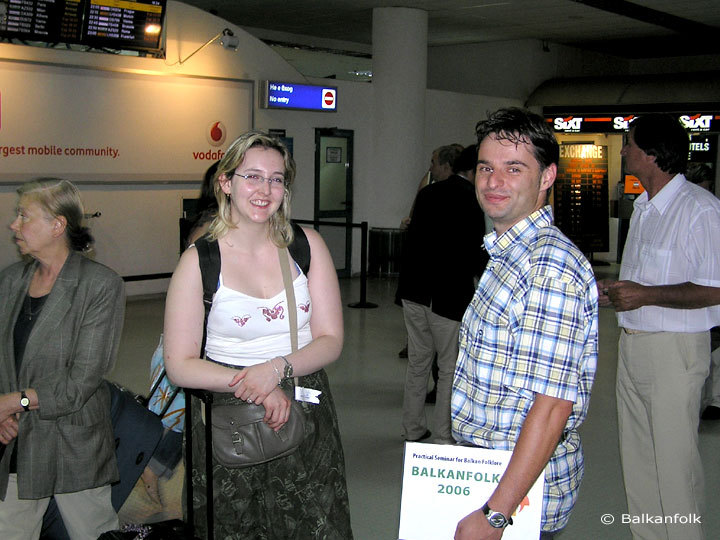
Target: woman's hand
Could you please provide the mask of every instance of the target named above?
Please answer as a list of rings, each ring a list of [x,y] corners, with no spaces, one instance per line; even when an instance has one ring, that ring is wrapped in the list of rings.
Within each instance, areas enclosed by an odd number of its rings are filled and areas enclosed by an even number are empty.
[[[288,421],[291,408],[291,402],[282,389],[276,386],[274,390],[268,394],[263,403],[266,411],[264,419],[265,423],[272,429],[278,431]]]
[[[261,405],[272,391],[278,388],[278,375],[271,361],[247,367],[237,372],[229,384],[230,387],[235,387],[234,395],[239,399]]]
[[[4,421],[0,422],[0,443],[7,445],[8,444],[17,437],[18,431],[18,424],[17,420],[16,415],[12,415],[7,417]]]
[[[0,395],[0,424],[2,424],[9,418],[16,418],[17,409],[19,409],[20,396],[20,392],[11,392],[9,393]]]

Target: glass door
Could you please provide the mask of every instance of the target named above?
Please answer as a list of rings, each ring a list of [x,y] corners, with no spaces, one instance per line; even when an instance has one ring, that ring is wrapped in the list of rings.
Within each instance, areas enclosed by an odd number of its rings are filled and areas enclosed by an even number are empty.
[[[348,226],[332,226],[328,225],[317,227],[327,244],[334,261],[339,277],[349,277],[351,273],[352,229],[349,225],[352,223],[352,185],[353,131],[334,128],[316,128],[315,133],[315,196],[314,219],[318,221],[328,221],[337,222]]]

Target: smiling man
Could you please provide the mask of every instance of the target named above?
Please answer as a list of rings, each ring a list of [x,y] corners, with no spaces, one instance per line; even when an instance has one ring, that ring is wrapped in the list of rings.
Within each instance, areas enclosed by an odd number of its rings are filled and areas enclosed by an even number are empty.
[[[478,508],[458,523],[455,539],[500,539],[505,527],[512,524],[511,516],[541,473],[545,475],[541,538],[548,539],[567,524],[583,474],[583,456],[577,429],[586,416],[597,358],[598,297],[591,266],[578,248],[553,225],[552,208],[546,205],[547,195],[556,177],[559,148],[554,135],[542,117],[520,108],[501,109],[476,126],[479,146],[475,183],[478,202],[494,223],[494,231],[483,238],[490,260],[462,320],[451,404],[453,437],[464,444],[513,451],[508,467],[488,501],[478,501]]]

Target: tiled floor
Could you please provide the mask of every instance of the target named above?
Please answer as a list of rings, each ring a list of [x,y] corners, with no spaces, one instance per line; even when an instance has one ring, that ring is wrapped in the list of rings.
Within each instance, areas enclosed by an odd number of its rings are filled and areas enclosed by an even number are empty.
[[[406,361],[398,358],[397,353],[404,346],[405,336],[401,309],[393,303],[396,281],[389,279],[371,279],[368,283],[368,301],[379,304],[377,309],[345,309],[346,342],[341,358],[328,369],[338,412],[346,458],[354,534],[357,540],[393,540],[398,535],[403,447],[400,425],[403,387]],[[600,309],[600,357],[589,413],[581,433],[585,450],[586,472],[579,498],[567,529],[558,537],[562,540],[630,539],[627,525],[617,524],[626,510],[618,455],[614,382],[617,358],[616,351],[618,331],[613,311]],[[147,392],[149,362],[162,330],[163,298],[145,298],[128,301],[125,327],[118,363],[110,378],[138,392]],[[701,447],[705,468],[708,509],[705,515],[707,539],[720,538],[720,499],[716,496],[720,482],[720,422],[703,422],[700,429]],[[360,288],[358,279],[341,280],[344,305],[358,301]],[[599,519],[604,514],[614,514],[617,523],[606,527]],[[613,271],[599,268],[597,273]]]

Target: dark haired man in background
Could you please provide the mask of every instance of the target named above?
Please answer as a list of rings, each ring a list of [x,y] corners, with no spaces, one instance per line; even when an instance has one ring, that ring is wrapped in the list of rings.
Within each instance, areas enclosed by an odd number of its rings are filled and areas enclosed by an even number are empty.
[[[403,311],[408,337],[408,362],[403,403],[403,432],[407,441],[425,440],[430,437],[424,410],[429,375],[434,356],[437,352],[438,375],[433,427],[434,443],[453,443],[450,428],[450,393],[454,368],[458,350],[458,331],[461,318],[473,294],[475,284],[473,279],[482,273],[488,257],[482,248],[482,237],[484,233],[484,218],[473,192],[473,182],[476,159],[476,149],[474,145],[463,150],[453,163],[453,174],[446,179],[429,185],[419,191],[407,235],[397,294],[402,300]]]
[[[640,117],[632,123],[622,151],[626,171],[638,177],[646,191],[636,199],[623,255],[619,282],[599,282],[600,304],[615,306],[621,331],[618,350],[617,391],[619,437],[624,481],[633,538],[696,540],[704,538],[701,520],[704,504],[703,472],[698,447],[698,416],[703,384],[708,373],[710,360],[710,328],[720,324],[720,225],[720,201],[709,192],[688,182],[683,174],[686,170],[689,145],[688,135],[676,119],[668,115],[655,114]]]

